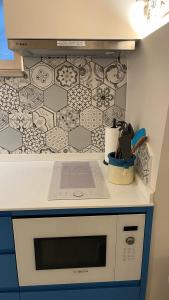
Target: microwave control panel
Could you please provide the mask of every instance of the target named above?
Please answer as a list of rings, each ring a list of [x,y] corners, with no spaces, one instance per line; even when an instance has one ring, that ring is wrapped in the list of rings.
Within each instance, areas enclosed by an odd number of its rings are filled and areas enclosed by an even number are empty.
[[[131,280],[140,280],[141,274],[142,260],[143,248],[144,238],[145,216],[144,214],[135,214],[131,215],[119,215],[117,218],[117,231],[116,254],[115,281]]]

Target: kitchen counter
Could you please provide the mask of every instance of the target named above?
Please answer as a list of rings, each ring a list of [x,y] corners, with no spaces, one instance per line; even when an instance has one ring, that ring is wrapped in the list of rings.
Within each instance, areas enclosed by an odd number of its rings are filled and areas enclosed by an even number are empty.
[[[143,183],[137,176],[134,183],[126,186],[114,185],[106,181],[110,195],[110,199],[92,199],[70,200],[62,200],[48,201],[48,195],[54,161],[61,160],[65,161],[68,160],[97,160],[104,174],[106,180],[107,166],[103,165],[104,154],[93,154],[89,153],[79,154],[67,154],[23,155],[0,155],[0,211],[48,209],[60,209],[79,208],[124,207],[132,207],[153,206],[153,192],[147,187]]]

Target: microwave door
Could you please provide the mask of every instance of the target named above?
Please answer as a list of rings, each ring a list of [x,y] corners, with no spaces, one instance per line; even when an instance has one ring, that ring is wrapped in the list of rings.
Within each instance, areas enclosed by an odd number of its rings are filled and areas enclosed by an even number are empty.
[[[20,286],[39,285],[68,284],[77,283],[100,282],[113,281],[115,276],[115,259],[116,237],[116,224],[117,216],[74,216],[72,217],[30,218],[24,219],[14,219],[13,222],[17,264]]]
[[[106,266],[106,257],[107,235],[98,235],[96,236],[85,236],[63,237],[37,238],[34,239],[35,260],[36,266],[36,270],[69,269],[79,269],[84,268],[84,272],[86,272],[85,268],[97,268]],[[77,272],[76,270],[73,272]]]

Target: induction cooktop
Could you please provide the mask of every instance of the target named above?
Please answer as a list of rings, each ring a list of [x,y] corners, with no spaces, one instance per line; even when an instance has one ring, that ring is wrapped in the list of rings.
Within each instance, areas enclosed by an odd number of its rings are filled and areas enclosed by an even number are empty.
[[[104,177],[97,161],[60,161],[54,163],[50,187],[48,200],[66,200],[71,199],[69,200],[76,199],[76,200],[83,199],[94,199],[109,198],[108,189],[107,189]]]

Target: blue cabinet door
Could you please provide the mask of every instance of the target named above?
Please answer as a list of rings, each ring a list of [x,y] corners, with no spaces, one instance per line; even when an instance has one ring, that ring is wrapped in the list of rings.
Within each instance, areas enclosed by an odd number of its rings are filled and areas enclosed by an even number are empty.
[[[4,255],[0,255],[0,292],[6,291],[8,291],[6,292],[14,290],[13,291],[18,289],[18,285],[17,272],[16,266],[15,255],[13,254],[2,254]],[[0,299],[1,300],[1,297]]]
[[[119,287],[117,288],[105,288],[85,289],[73,290],[51,291],[27,292],[21,292],[20,299],[23,300],[139,300],[139,291],[140,291],[139,287]]]
[[[14,245],[13,234],[12,219],[9,217],[0,217],[0,253],[5,253],[14,252]]]
[[[0,293],[0,300],[20,300],[19,297],[19,293]]]

